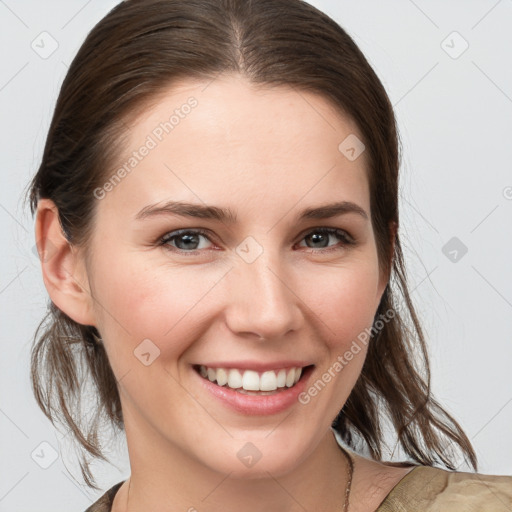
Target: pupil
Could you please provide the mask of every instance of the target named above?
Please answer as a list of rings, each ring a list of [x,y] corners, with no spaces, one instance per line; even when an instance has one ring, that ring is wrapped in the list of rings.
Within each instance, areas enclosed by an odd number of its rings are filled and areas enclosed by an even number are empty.
[[[323,238],[324,243],[326,240],[326,236],[322,234],[317,234],[310,235],[314,242],[318,242],[320,238],[320,240],[321,242]]]
[[[185,243],[185,248],[190,248],[190,243],[194,244],[194,242],[197,243],[197,241],[194,241],[194,237],[197,237],[197,235],[193,234],[184,234],[179,237],[178,240],[183,240]]]

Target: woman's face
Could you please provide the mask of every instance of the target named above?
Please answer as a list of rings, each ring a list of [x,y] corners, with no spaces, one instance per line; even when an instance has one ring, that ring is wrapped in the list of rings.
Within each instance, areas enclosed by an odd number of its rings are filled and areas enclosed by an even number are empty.
[[[354,124],[333,110],[328,102],[318,95],[283,87],[257,89],[240,77],[223,75],[210,83],[187,81],[171,88],[129,126],[124,151],[103,188],[95,190],[97,213],[87,272],[95,324],[101,334],[119,387],[132,465],[138,457],[150,457],[155,468],[173,456],[220,472],[249,477],[269,471],[276,476],[289,470],[315,449],[348,397],[360,373],[366,353],[366,345],[358,341],[359,351],[350,348],[359,335],[370,327],[387,281],[380,275],[371,217],[365,153],[353,141],[362,136]],[[199,365],[223,371],[210,370],[211,377],[238,387],[237,368],[245,386],[280,387],[275,394],[252,396],[211,382],[200,374]],[[321,210],[326,206],[347,201],[362,211]],[[309,367],[295,386],[289,370],[293,367]],[[193,204],[179,208],[166,202]]]

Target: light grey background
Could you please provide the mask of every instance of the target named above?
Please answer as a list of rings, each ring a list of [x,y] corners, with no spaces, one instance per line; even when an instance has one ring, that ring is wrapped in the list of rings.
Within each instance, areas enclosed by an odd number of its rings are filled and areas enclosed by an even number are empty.
[[[404,150],[401,181],[401,234],[409,270],[410,288],[427,333],[431,356],[434,394],[462,425],[478,452],[481,473],[512,474],[512,340],[512,140],[512,1],[430,1],[394,0],[385,2],[318,0],[310,2],[338,21],[356,41],[383,82],[396,109]],[[23,210],[20,196],[39,163],[56,97],[67,68],[89,30],[118,2],[111,0],[22,1],[0,0],[0,32],[2,55],[0,78],[1,154],[0,222],[2,242],[1,247],[0,300],[2,356],[0,360],[0,511],[82,511],[101,494],[88,491],[83,485],[70,448],[37,408],[29,383],[29,351],[33,333],[46,308],[47,297],[34,247],[33,221],[27,210]],[[99,465],[99,482],[105,489],[129,475],[129,467],[121,439],[119,453],[113,448],[118,467]],[[52,50],[52,37],[59,45],[51,55],[39,55]],[[57,458],[46,470],[40,466],[51,463],[52,448]],[[462,255],[462,243],[468,251]]]

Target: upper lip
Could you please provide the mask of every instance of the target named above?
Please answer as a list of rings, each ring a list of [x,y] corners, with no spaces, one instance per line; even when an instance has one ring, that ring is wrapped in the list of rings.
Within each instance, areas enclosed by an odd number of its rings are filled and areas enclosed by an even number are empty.
[[[311,366],[313,363],[307,361],[291,360],[286,360],[270,362],[265,363],[260,360],[256,361],[257,360],[251,361],[245,360],[243,361],[215,361],[207,363],[200,363],[200,365],[210,368],[240,369],[262,371],[284,369],[282,368],[301,367]]]

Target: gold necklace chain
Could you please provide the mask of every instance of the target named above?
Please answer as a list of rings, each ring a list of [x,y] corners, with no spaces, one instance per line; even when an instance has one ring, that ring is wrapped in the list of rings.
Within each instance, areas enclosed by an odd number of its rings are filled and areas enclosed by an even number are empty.
[[[354,466],[353,461],[351,457],[346,450],[345,450],[339,445],[338,445],[344,454],[346,458],[348,463],[348,467],[347,471],[348,481],[345,493],[345,499],[343,507],[341,512],[348,512],[349,508],[349,499],[351,488],[352,481],[354,470]]]

